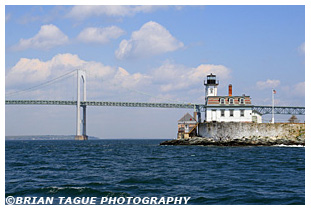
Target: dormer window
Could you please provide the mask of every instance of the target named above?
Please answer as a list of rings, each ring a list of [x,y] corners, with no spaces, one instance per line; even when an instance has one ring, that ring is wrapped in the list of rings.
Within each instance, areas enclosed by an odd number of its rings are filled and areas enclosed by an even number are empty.
[[[225,104],[225,99],[224,98],[220,98],[220,104]]]
[[[230,106],[232,104],[234,104],[234,99],[233,98],[229,98],[229,102]]]
[[[240,104],[245,104],[244,98],[240,98]]]

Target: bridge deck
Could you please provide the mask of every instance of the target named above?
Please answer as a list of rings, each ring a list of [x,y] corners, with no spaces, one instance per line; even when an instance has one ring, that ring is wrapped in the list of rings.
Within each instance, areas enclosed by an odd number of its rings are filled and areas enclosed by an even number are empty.
[[[206,107],[207,109],[211,108],[233,108],[237,106],[224,105],[206,106],[203,104],[195,104],[187,103],[189,104],[175,103],[155,103],[133,102],[118,102],[96,101],[84,101],[86,102],[81,102],[80,106],[108,106],[131,107],[138,107],[161,108],[173,108],[194,109],[203,111]],[[5,103],[7,105],[77,105],[77,101],[72,101],[50,100],[6,100]],[[278,106],[274,106],[274,113],[277,114],[302,115],[305,115],[305,107],[296,107]],[[261,114],[272,114],[272,106],[263,106],[245,105],[244,108],[251,108]]]

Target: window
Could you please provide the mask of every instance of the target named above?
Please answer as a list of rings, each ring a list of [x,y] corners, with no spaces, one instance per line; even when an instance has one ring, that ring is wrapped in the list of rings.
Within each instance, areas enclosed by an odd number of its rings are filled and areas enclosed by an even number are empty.
[[[220,110],[221,112],[221,117],[225,117],[225,110]]]
[[[220,99],[220,104],[225,104],[225,99],[223,98]]]
[[[234,102],[233,98],[229,98],[229,104],[234,104]]]
[[[246,110],[240,110],[240,117],[244,117],[244,111]]]
[[[229,110],[230,114],[230,117],[233,117],[234,115],[234,110]]]
[[[213,94],[213,88],[210,88],[210,94]]]
[[[244,98],[240,98],[240,104],[244,104]]]

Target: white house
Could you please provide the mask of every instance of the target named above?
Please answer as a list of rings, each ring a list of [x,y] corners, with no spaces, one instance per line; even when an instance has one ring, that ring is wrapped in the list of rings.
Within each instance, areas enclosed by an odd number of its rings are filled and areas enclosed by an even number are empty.
[[[261,114],[253,110],[252,109],[251,101],[250,96],[247,96],[244,94],[240,96],[232,96],[232,86],[230,83],[228,94],[227,96],[217,96],[217,87],[219,83],[216,79],[216,75],[211,74],[207,76],[207,81],[204,81],[205,89],[205,105],[207,105],[205,116],[205,121],[208,122],[251,122],[262,123],[262,118]]]

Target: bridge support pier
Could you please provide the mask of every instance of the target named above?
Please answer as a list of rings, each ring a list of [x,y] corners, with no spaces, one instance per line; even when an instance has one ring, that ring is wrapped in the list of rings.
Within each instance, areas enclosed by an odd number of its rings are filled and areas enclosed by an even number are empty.
[[[88,136],[86,134],[86,105],[82,105],[83,111],[82,126],[82,135],[77,135],[75,136],[75,140],[88,140]]]
[[[82,118],[83,125],[82,135],[81,132],[81,126],[80,109],[81,105],[80,94],[80,81],[82,77],[83,85],[83,100],[85,103],[86,99],[86,78],[85,71],[83,70],[77,70],[77,120],[77,128],[76,133],[75,140],[87,140],[88,138],[88,136],[86,134],[86,105],[82,105],[83,111],[83,120]]]
[[[88,140],[88,136],[80,135],[76,135],[75,138],[75,140]]]
[[[83,111],[83,130],[82,135],[83,135],[85,139],[83,140],[87,140],[88,138],[88,136],[86,134],[86,105],[84,105],[83,107],[82,105]]]

